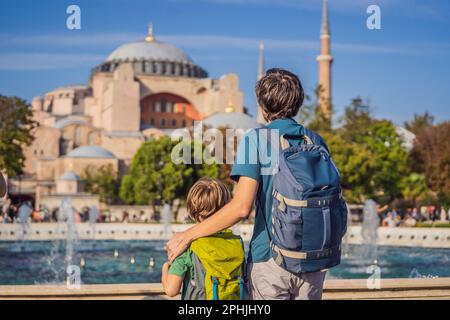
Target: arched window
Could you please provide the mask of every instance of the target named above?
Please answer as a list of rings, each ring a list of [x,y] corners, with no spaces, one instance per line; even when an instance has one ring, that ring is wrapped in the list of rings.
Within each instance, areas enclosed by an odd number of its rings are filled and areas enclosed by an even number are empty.
[[[80,127],[76,127],[75,129],[75,133],[74,142],[76,146],[79,146],[81,144],[82,134],[82,128]]]
[[[166,112],[166,99],[167,98],[163,97],[161,99],[161,112]]]
[[[166,126],[166,119],[161,119],[161,126],[164,127]]]
[[[95,132],[90,132],[88,136],[88,144],[91,145],[96,145],[96,136]]]
[[[172,121],[172,127],[176,127],[177,125],[177,121],[178,120],[174,119]]]

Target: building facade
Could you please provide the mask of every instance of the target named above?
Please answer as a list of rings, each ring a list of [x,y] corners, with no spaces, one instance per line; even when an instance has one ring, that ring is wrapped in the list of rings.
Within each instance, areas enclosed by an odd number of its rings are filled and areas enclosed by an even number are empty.
[[[33,98],[32,105],[34,118],[40,124],[34,133],[35,139],[32,145],[26,148],[25,174],[20,180],[12,179],[9,192],[28,193],[35,198],[36,207],[41,206],[43,199],[70,194],[83,194],[82,186],[62,188],[60,184],[67,184],[67,177],[79,177],[88,165],[92,168],[110,165],[120,174],[124,174],[138,148],[147,140],[168,134],[175,129],[189,127],[196,121],[211,119],[210,123],[221,123],[222,115],[238,117],[244,120],[244,125],[250,127],[259,125],[249,116],[244,114],[243,95],[239,87],[239,77],[234,74],[226,74],[218,79],[213,79],[184,52],[175,46],[155,39],[150,25],[149,31],[144,40],[125,44],[116,49],[99,65],[93,68],[88,84],[57,88],[41,97]]]

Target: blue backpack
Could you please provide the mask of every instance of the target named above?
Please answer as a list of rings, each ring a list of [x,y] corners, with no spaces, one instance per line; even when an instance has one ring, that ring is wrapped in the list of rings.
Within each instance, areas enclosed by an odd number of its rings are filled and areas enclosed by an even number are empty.
[[[280,149],[278,169],[273,178],[273,197],[272,226],[270,232],[272,254],[275,262],[283,268],[293,273],[313,272],[333,267],[340,263],[341,253],[341,242],[347,228],[347,207],[342,195],[339,172],[327,149],[320,144],[320,137],[313,132],[305,129],[307,135],[297,136],[290,136],[289,139],[299,139],[301,143],[297,146],[290,146],[286,136],[280,136]]]

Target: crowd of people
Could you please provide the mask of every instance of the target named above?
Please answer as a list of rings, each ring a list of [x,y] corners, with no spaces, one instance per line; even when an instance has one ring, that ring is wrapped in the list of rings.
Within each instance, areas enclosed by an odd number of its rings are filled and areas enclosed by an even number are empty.
[[[32,203],[27,201],[17,204],[13,203],[10,198],[6,198],[0,206],[0,223],[18,223],[22,222],[19,214],[21,206],[26,206],[29,208],[30,212],[26,222],[34,223],[49,222],[58,222],[58,208],[51,210],[44,208],[38,210],[34,209]],[[148,223],[160,221],[160,215],[158,212],[150,214],[142,211],[131,213],[125,210],[123,210],[121,215],[112,215],[107,212],[96,212],[95,214],[97,223],[107,222],[118,223]],[[76,223],[89,222],[93,208],[85,206],[81,211],[74,209],[74,219]]]
[[[419,223],[434,222],[450,222],[450,209],[447,211],[445,207],[429,206],[422,206],[419,208],[409,208],[405,211],[398,211],[395,209],[388,209],[384,215],[383,213],[382,226],[389,227],[400,227],[398,226],[413,227]]]
[[[13,203],[11,199],[7,198],[0,207],[0,223],[33,222],[31,223],[50,222],[58,222],[58,209],[50,210],[43,208],[39,210],[34,209],[32,203],[27,201],[17,204]],[[80,211],[75,211],[74,219],[76,223],[89,222],[92,208],[85,207]],[[29,216],[27,217],[27,221],[21,221],[20,213],[20,209],[23,205],[29,208]],[[98,215],[97,222],[103,222],[104,218],[102,215]]]

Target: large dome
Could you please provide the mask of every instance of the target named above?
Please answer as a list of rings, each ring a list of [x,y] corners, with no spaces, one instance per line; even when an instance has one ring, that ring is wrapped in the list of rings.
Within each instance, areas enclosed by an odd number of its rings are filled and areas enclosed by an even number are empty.
[[[165,60],[173,62],[179,62],[192,63],[192,61],[186,53],[173,45],[154,40],[155,41],[141,41],[124,44],[112,52],[105,61],[123,61],[127,60],[131,61],[136,60]]]
[[[114,50],[103,63],[93,69],[93,73],[100,72],[113,72],[121,63],[131,63],[137,75],[138,74],[164,76],[184,77],[195,78],[207,78],[208,74],[205,70],[195,64],[189,56],[185,52],[173,45],[156,40],[153,35],[152,26],[150,25],[148,33],[144,41],[138,41],[125,44]]]

